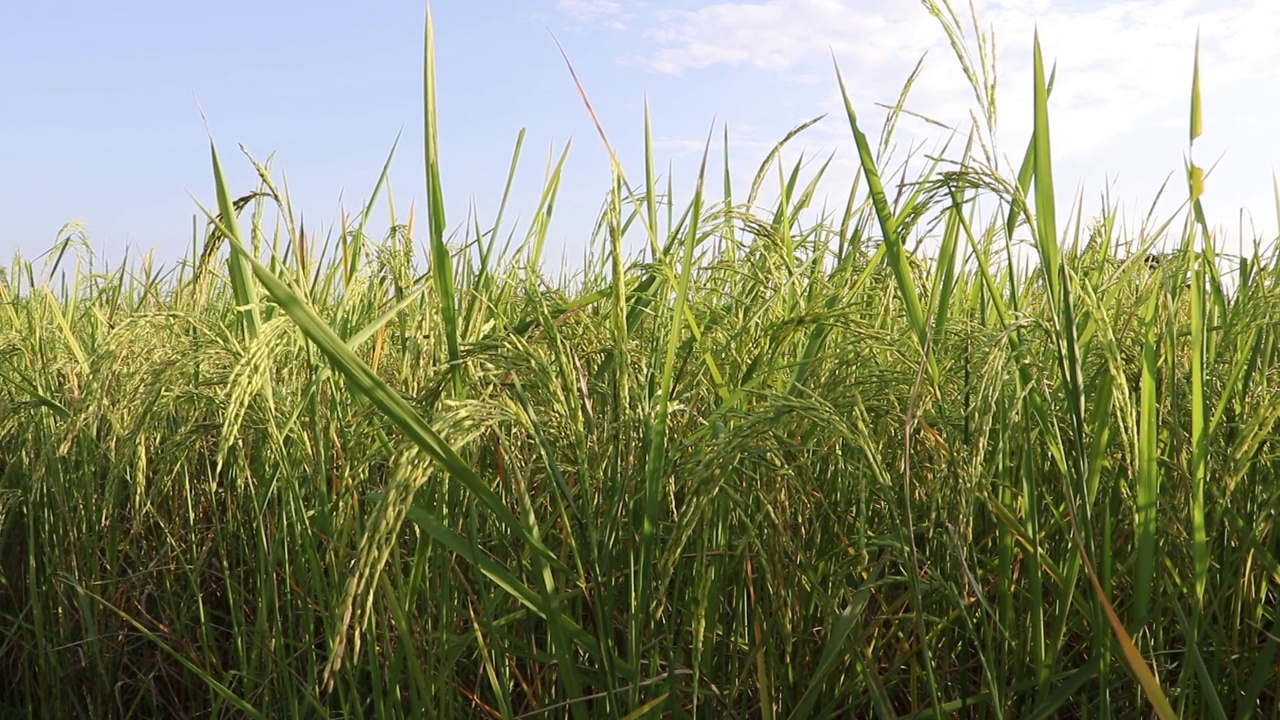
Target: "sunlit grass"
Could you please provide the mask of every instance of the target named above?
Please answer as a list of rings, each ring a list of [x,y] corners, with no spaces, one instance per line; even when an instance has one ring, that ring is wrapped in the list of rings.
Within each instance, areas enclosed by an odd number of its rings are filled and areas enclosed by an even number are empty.
[[[582,273],[557,285],[538,271],[565,157],[556,158],[525,234],[503,225],[524,135],[519,136],[496,218],[465,217],[459,244],[448,245],[435,113],[432,26],[425,33],[426,269],[416,259],[413,217],[397,218],[381,177],[363,210],[318,248],[263,164],[257,189],[237,199],[211,146],[217,192],[186,261],[164,274],[145,261],[102,271],[88,262],[87,241],[73,229],[43,264],[18,261],[0,277],[0,672],[0,715],[55,717],[977,717],[1277,717],[1280,583],[1276,422],[1280,415],[1280,262],[1260,249],[1241,259],[1215,253],[1202,198],[1205,174],[1188,161],[1185,211],[1138,232],[1122,227],[1116,207],[1059,209],[1051,175],[1051,74],[1034,44],[1034,134],[1011,178],[993,169],[994,85],[988,37],[971,34],[945,3],[930,3],[974,88],[979,118],[962,148],[909,179],[891,171],[890,140],[915,74],[877,139],[865,134],[854,97],[835,70],[861,169],[840,216],[812,207],[825,165],[807,174],[771,151],[745,194],[707,143],[692,194],[678,205],[657,170],[646,111],[644,166],[633,183],[609,146],[614,174]],[[1198,64],[1191,77],[1191,143],[1201,133]],[[1014,259],[1015,238],[1028,238],[1038,262],[1025,273]],[[380,240],[365,233],[375,213],[390,211],[390,232]],[[775,205],[760,202],[766,177],[781,177]],[[626,258],[623,241],[637,236],[648,250]],[[1174,248],[1159,264],[1146,261],[1155,245]],[[935,251],[927,258],[908,251],[924,238]]]

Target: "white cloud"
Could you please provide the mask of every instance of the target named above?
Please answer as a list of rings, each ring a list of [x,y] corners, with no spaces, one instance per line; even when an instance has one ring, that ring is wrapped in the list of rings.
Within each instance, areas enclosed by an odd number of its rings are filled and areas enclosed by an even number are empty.
[[[624,12],[622,3],[616,0],[557,0],[556,9],[581,23],[590,24],[601,24],[616,30],[626,29],[625,21],[629,16]]]
[[[787,70],[802,63],[827,57],[830,50],[867,59],[926,47],[941,35],[932,19],[914,4],[891,0],[875,0],[859,10],[840,0],[768,0],[756,3],[717,3],[692,11],[668,10],[657,13],[659,25],[648,34],[661,48],[646,59],[647,66],[672,75],[717,64],[742,65],[768,70]]]
[[[1038,25],[1047,63],[1059,58],[1059,79],[1053,105],[1064,126],[1091,128],[1089,133],[1065,142],[1064,153],[1087,151],[1153,114],[1164,115],[1171,103],[1184,102],[1188,92],[1193,42],[1199,26],[1205,39],[1202,62],[1220,84],[1276,75],[1280,54],[1272,39],[1280,34],[1280,5],[1273,0],[1213,4],[1206,10],[1191,0],[1130,0],[1091,6],[1080,2],[1050,4],[1044,0],[989,0],[978,5],[978,20],[993,29],[1000,46],[999,74],[1008,100],[1029,93],[1030,40]],[[648,33],[658,47],[643,62],[653,70],[675,75],[720,64],[785,75],[792,70],[811,79],[814,63],[826,63],[833,51],[863,100],[890,101],[917,58],[928,50],[932,61],[916,92],[944,102],[941,108],[931,102],[932,110],[957,110],[969,100],[969,90],[954,69],[950,50],[936,20],[916,4],[892,0],[876,0],[856,6],[839,0],[765,0],[749,3],[716,3],[693,11],[669,10],[658,14],[659,25]]]
[[[1196,31],[1201,37],[1201,78],[1206,134],[1196,143],[1196,160],[1206,166],[1228,152],[1209,188],[1208,201],[1216,200],[1224,216],[1270,190],[1270,174],[1280,155],[1268,127],[1280,108],[1280,3],[1275,0],[1108,0],[1104,1],[976,0],[978,24],[996,35],[1000,150],[1018,161],[1030,130],[1032,37],[1038,31],[1047,69],[1057,62],[1057,79],[1050,105],[1055,159],[1087,174],[1087,196],[1096,197],[1104,181],[1119,178],[1117,200],[1150,200],[1167,173],[1179,170],[1187,145],[1187,117]],[[757,78],[763,103],[782,86],[789,92],[824,71],[830,82],[813,96],[816,107],[833,115],[810,133],[834,147],[848,147],[848,129],[830,63],[834,51],[865,130],[877,130],[881,115],[871,103],[894,101],[908,73],[927,50],[926,68],[914,87],[908,108],[966,130],[975,99],[936,20],[917,3],[894,0],[756,0],[749,2],[719,2],[693,10],[663,10],[645,36],[653,45],[639,62],[658,73],[691,78],[700,70],[714,66],[737,67]],[[904,118],[899,143],[904,149],[922,137],[945,138],[945,133]],[[965,0],[953,0],[965,32],[972,32]],[[1064,193],[1075,194],[1072,178],[1062,177],[1059,184]],[[1267,219],[1270,203],[1249,208]]]

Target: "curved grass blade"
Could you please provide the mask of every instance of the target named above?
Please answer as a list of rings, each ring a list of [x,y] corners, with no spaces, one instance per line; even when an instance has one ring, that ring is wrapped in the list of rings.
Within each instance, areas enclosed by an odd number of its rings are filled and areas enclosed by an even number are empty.
[[[366,399],[381,410],[388,419],[481,502],[499,522],[549,560],[560,565],[553,553],[533,537],[488,485],[475,472],[398,393],[394,391],[356,355],[351,349],[295,291],[244,250],[238,238],[229,235],[235,251],[243,256],[258,279],[272,297],[348,382],[355,394]],[[215,176],[222,178],[220,170]]]
[[[793,128],[778,142],[774,145],[761,163],[752,181],[746,202],[746,206],[749,210],[754,207],[766,175],[769,169],[785,145],[796,136],[825,118],[825,113],[800,124]]]
[[[489,555],[477,551],[471,541],[446,526],[435,516],[418,506],[409,508],[406,516],[428,535],[444,547],[469,561],[480,571],[541,619],[550,621],[551,617],[539,594],[520,581],[512,571]],[[557,615],[569,638],[598,660],[603,650],[585,630],[571,619],[559,613],[557,608]],[[613,661],[621,672],[630,673],[632,668],[614,657]]]

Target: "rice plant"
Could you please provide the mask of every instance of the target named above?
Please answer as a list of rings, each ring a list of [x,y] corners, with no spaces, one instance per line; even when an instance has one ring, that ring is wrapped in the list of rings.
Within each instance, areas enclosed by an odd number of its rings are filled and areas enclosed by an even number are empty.
[[[184,261],[165,272],[144,261],[100,270],[74,227],[42,263],[18,260],[0,278],[0,622],[0,715],[19,717],[762,717],[990,718],[1279,717],[1280,470],[1280,264],[1273,249],[1234,258],[1216,251],[1201,197],[1206,175],[1189,160],[1183,209],[1135,232],[1112,206],[1057,212],[1049,106],[1053,80],[1034,44],[1034,129],[1016,174],[995,163],[991,38],[965,26],[947,3],[929,2],[973,86],[980,121],[944,160],[896,165],[891,138],[914,75],[878,137],[868,135],[836,67],[861,171],[838,214],[814,206],[824,170],[782,165],[784,137],[746,190],[732,186],[727,143],[718,169],[709,137],[691,196],[678,203],[657,173],[646,112],[644,168],[629,176],[609,146],[614,173],[580,273],[555,283],[540,268],[564,162],[552,163],[534,216],[522,233],[503,224],[524,135],[518,138],[496,218],[465,217],[459,244],[450,244],[439,163],[431,16],[424,37],[426,253],[417,253],[414,216],[397,217],[381,177],[361,212],[320,243],[296,219],[287,191],[252,157],[259,186],[237,197],[211,144],[216,191]],[[1191,79],[1190,144],[1201,133],[1198,63]],[[380,239],[365,231],[385,205],[391,230]],[[771,173],[782,178],[772,205],[759,200]],[[648,250],[627,258],[623,239],[639,237]],[[1016,261],[1025,237],[1037,262]]]

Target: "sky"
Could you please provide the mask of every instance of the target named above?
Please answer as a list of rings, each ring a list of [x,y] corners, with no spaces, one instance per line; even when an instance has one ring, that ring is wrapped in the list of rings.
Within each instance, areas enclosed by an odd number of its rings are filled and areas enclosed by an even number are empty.
[[[423,206],[422,63],[425,2],[386,0],[360,5],[324,0],[196,4],[165,1],[5,0],[0,14],[0,259],[37,257],[55,243],[64,224],[78,222],[97,257],[113,262],[151,250],[167,264],[189,252],[193,215],[215,204],[208,139],[215,140],[234,195],[253,190],[255,175],[240,146],[284,177],[311,234],[331,233],[342,214],[362,208],[398,135],[390,179],[397,215]],[[436,0],[431,8],[435,29],[442,174],[450,230],[457,230],[474,206],[486,228],[497,209],[518,132],[527,130],[508,219],[522,231],[534,208],[547,163],[571,142],[547,249],[549,263],[579,263],[609,183],[609,160],[554,41],[562,44],[632,182],[642,177],[643,111],[649,103],[659,169],[673,173],[677,195],[687,197],[708,132],[717,163],[727,129],[736,187],[745,187],[768,150],[792,127],[826,112],[828,117],[791,142],[785,160],[833,158],[823,190],[837,207],[858,168],[832,62],[838,63],[863,127],[875,136],[884,113],[876,103],[893,103],[916,62],[925,61],[906,108],[956,129],[959,135],[912,117],[903,118],[896,138],[903,149],[935,150],[968,130],[975,100],[936,18],[910,0],[489,0]],[[1233,248],[1241,235],[1270,244],[1277,234],[1273,174],[1280,164],[1280,144],[1272,134],[1280,100],[1280,4],[1272,0],[974,0],[979,26],[996,37],[998,154],[1018,162],[1031,126],[1031,40],[1038,29],[1046,63],[1057,63],[1058,79],[1050,105],[1059,206],[1068,206],[1083,194],[1085,215],[1097,214],[1104,190],[1136,226],[1171,172],[1169,213],[1184,196],[1182,170],[1188,147],[1189,93],[1196,38],[1200,32],[1204,133],[1193,149],[1198,165],[1214,165],[1204,200],[1210,221]],[[969,30],[967,0],[955,8]]]

